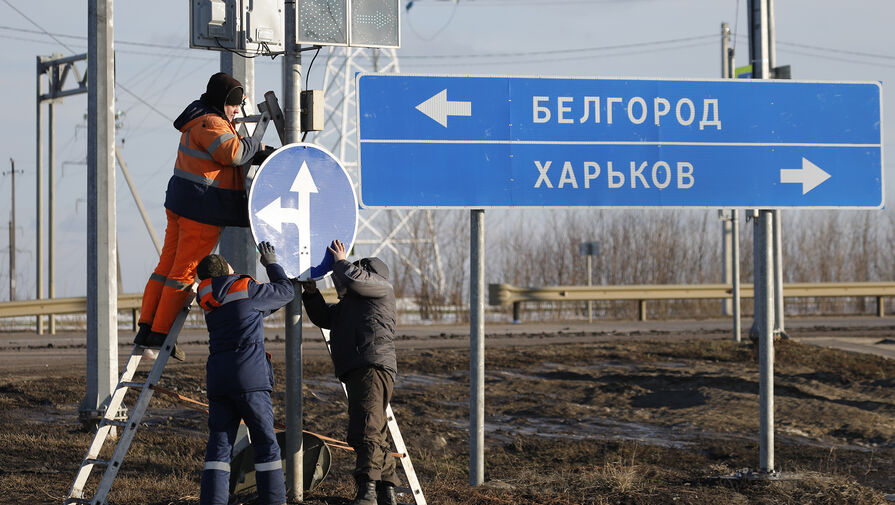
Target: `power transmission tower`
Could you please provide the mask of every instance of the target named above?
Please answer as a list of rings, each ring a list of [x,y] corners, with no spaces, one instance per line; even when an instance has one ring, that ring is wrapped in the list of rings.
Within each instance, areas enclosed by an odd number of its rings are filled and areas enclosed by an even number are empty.
[[[360,179],[358,159],[355,74],[359,72],[399,73],[399,64],[395,49],[368,49],[345,47],[331,47],[327,58],[324,81],[325,99],[325,130],[315,133],[314,142],[327,148],[339,159],[354,181],[356,194],[360,195],[357,184]],[[418,276],[422,288],[432,287],[440,297],[446,295],[445,282],[440,252],[436,238],[435,221],[431,210],[407,209],[393,210],[373,209],[359,211],[359,222],[355,248],[362,256],[379,256],[390,254]]]

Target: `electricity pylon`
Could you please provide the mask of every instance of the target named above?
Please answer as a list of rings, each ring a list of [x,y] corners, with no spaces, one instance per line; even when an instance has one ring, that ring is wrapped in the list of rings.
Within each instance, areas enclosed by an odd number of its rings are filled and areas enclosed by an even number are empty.
[[[315,133],[314,142],[328,149],[342,162],[355,184],[355,192],[359,195],[357,184],[359,180],[355,79],[355,73],[362,72],[398,73],[399,65],[395,49],[372,49],[331,47],[327,58],[324,81],[325,99],[325,130]],[[431,211],[418,209],[399,209],[393,210],[373,209],[360,211],[357,237],[355,241],[356,253],[362,256],[381,256],[385,253],[393,256],[418,276],[421,284],[426,284],[435,289],[438,295],[445,296],[445,279],[436,234],[434,218]]]

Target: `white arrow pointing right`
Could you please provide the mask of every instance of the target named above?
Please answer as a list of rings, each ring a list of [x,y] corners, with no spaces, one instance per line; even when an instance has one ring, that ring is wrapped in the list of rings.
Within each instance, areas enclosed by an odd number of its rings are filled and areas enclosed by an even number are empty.
[[[418,110],[446,128],[448,116],[471,116],[471,102],[467,101],[449,101],[447,98],[447,89],[445,89],[416,106]]]
[[[831,177],[829,173],[826,172],[805,158],[802,157],[802,169],[780,169],[780,183],[801,183],[803,195],[810,191]]]

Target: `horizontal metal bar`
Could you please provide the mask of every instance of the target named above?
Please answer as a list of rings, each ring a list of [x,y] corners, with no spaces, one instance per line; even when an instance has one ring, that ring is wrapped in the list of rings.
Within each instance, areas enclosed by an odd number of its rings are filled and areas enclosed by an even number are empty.
[[[732,298],[732,288],[726,284],[684,285],[636,285],[614,286],[556,286],[523,288],[505,284],[490,284],[489,289],[489,305],[510,305],[517,302],[552,301],[651,300],[688,299],[721,299]],[[817,297],[876,297],[895,296],[895,283],[887,282],[850,282],[846,283],[799,283],[783,284],[784,298]],[[740,289],[741,298],[750,298],[754,296],[752,284],[741,284]]]
[[[87,302],[86,297],[74,297],[70,298],[60,298],[4,302],[0,302],[0,318],[43,315],[58,314],[86,313]],[[133,294],[118,294],[118,309],[122,311],[127,310],[140,309],[142,305],[142,294],[137,293]],[[320,291],[328,303],[335,303],[338,298],[334,288],[320,289]]]
[[[52,59],[42,59],[41,64],[45,67],[50,67],[54,65],[63,65],[69,63],[80,61],[86,61],[88,57],[87,53],[80,54]]]
[[[0,317],[14,317],[36,315],[79,313],[86,313],[87,297],[74,297],[72,298],[58,298],[22,301],[4,302],[0,303]],[[142,301],[142,294],[119,294],[118,299],[118,308],[121,310],[140,309]]]

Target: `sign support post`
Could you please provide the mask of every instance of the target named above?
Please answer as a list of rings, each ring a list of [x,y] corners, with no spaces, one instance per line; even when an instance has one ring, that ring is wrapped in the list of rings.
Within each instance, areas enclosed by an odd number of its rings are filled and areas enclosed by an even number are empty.
[[[760,438],[759,472],[770,474],[774,473],[774,389],[773,378],[774,356],[773,339],[775,317],[774,290],[774,245],[773,234],[774,211],[760,209],[755,229],[756,233],[754,240],[754,268],[757,273],[754,299],[758,333],[760,376],[760,418],[759,422]],[[753,68],[753,78],[768,79],[770,71],[769,50],[769,17],[768,0],[750,0],[749,8],[750,30],[750,57]]]
[[[485,301],[484,262],[484,209],[472,209],[470,213],[470,427],[469,431],[470,443],[470,460],[469,481],[471,486],[481,485],[484,481],[484,408],[485,336],[484,305]]]
[[[302,329],[301,320],[302,302],[300,289],[295,282],[296,292],[294,299],[286,306],[285,328],[286,350],[286,439],[285,450],[287,497],[290,501],[299,502],[303,501],[303,469],[302,424],[303,410],[302,387]],[[283,65],[284,93],[284,140],[286,144],[300,141],[300,107],[301,59],[297,39],[297,0],[285,0],[285,57]]]

